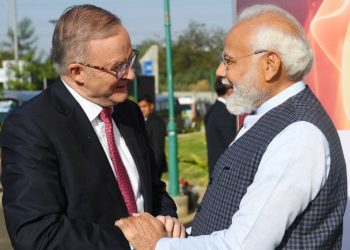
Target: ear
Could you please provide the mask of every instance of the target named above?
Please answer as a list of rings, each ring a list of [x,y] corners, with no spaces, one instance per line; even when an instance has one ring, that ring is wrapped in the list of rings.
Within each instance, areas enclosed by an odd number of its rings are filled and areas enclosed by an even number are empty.
[[[281,68],[282,66],[280,57],[277,53],[273,51],[269,51],[266,56],[265,60],[265,70],[264,68],[265,76],[265,80],[266,82],[270,82],[272,80],[277,77],[278,78],[281,72]]]
[[[81,85],[84,83],[83,78],[83,73],[82,75],[83,69],[83,68],[80,64],[74,63],[70,64],[69,64],[67,69],[68,73],[69,76],[76,82]]]

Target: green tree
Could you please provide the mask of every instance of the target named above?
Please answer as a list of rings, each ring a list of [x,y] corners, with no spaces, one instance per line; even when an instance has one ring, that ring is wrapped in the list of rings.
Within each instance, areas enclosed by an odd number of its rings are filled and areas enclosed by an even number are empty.
[[[29,53],[33,52],[37,49],[35,45],[38,39],[36,35],[35,34],[35,30],[33,26],[32,25],[31,19],[24,17],[18,24],[18,44],[19,58],[21,59]],[[3,46],[5,51],[9,52],[13,51],[14,37],[14,32],[12,28],[9,28],[7,32],[7,36],[8,40],[2,43]]]
[[[30,19],[28,18],[23,18],[18,25],[18,37],[19,59],[25,62],[24,66],[20,69],[17,65],[13,68],[16,78],[10,82],[10,88],[15,89],[38,90],[43,88],[44,79],[55,78],[57,75],[52,64],[51,56],[45,56],[43,51],[39,52],[39,54],[36,46],[37,38],[35,34],[35,30]],[[7,41],[1,43],[3,49],[0,50],[0,60],[14,60],[13,52],[13,30],[10,28],[7,33]]]
[[[9,60],[13,59],[13,53],[8,51],[4,51],[1,46],[0,49],[0,62],[2,62],[4,60]]]
[[[175,73],[174,77],[174,81],[179,89],[185,89],[192,88],[194,85],[203,80],[207,80],[209,89],[210,70],[217,67],[219,62],[219,55],[223,45],[224,32],[220,29],[210,29],[206,28],[205,24],[201,24],[193,21],[191,21],[188,27],[178,38],[175,42],[173,50],[174,52],[174,60],[173,64]]]
[[[209,90],[209,82],[211,69],[216,69],[219,63],[220,53],[223,47],[224,31],[221,29],[208,29],[205,24],[198,23],[194,21],[191,21],[186,29],[172,42],[174,83],[175,90],[182,90],[203,89]],[[166,65],[164,41],[150,40],[145,40],[138,48],[141,55],[152,45],[156,43],[159,47],[159,73],[160,89],[161,91],[166,90]]]

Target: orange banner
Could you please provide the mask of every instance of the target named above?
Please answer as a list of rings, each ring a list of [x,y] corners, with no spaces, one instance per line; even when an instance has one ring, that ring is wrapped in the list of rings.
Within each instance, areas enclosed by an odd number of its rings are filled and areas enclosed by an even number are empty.
[[[277,5],[293,14],[303,25],[308,39],[314,51],[314,64],[311,71],[305,80],[321,102],[332,119],[338,131],[339,130],[350,130],[350,0],[300,0],[288,1],[268,0],[264,1],[250,0],[237,1],[237,6],[238,12],[243,8],[258,3],[269,3]]]

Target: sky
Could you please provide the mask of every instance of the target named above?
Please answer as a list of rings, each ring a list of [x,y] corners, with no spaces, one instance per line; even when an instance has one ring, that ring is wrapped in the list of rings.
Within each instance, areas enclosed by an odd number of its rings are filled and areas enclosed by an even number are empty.
[[[121,18],[123,24],[129,32],[133,45],[137,45],[147,39],[164,39],[165,35],[164,24],[164,0],[102,0],[98,1],[58,0],[17,0],[17,22],[26,17],[31,19],[38,39],[37,46],[39,50],[43,50],[47,55],[51,47],[51,41],[54,25],[49,20],[57,20],[66,8],[72,5],[81,4],[93,4],[109,10]],[[207,28],[211,29],[220,28],[226,31],[230,28],[233,19],[232,14],[232,0],[169,0],[170,4],[171,28],[172,38],[174,38],[189,26],[188,25],[191,20],[205,24]],[[0,42],[6,40],[6,33],[9,27],[13,27],[13,4],[14,0],[0,0]]]

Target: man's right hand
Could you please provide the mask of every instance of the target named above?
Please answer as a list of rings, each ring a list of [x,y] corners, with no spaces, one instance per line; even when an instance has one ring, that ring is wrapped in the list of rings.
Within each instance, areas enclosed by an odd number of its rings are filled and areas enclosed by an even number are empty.
[[[127,218],[123,218],[115,222],[115,225],[119,227],[123,231],[124,235],[129,242],[135,249],[140,250],[154,250],[157,243],[162,237],[167,237],[167,233],[163,224],[159,220],[155,218],[151,215],[147,213],[140,214],[134,214]]]

